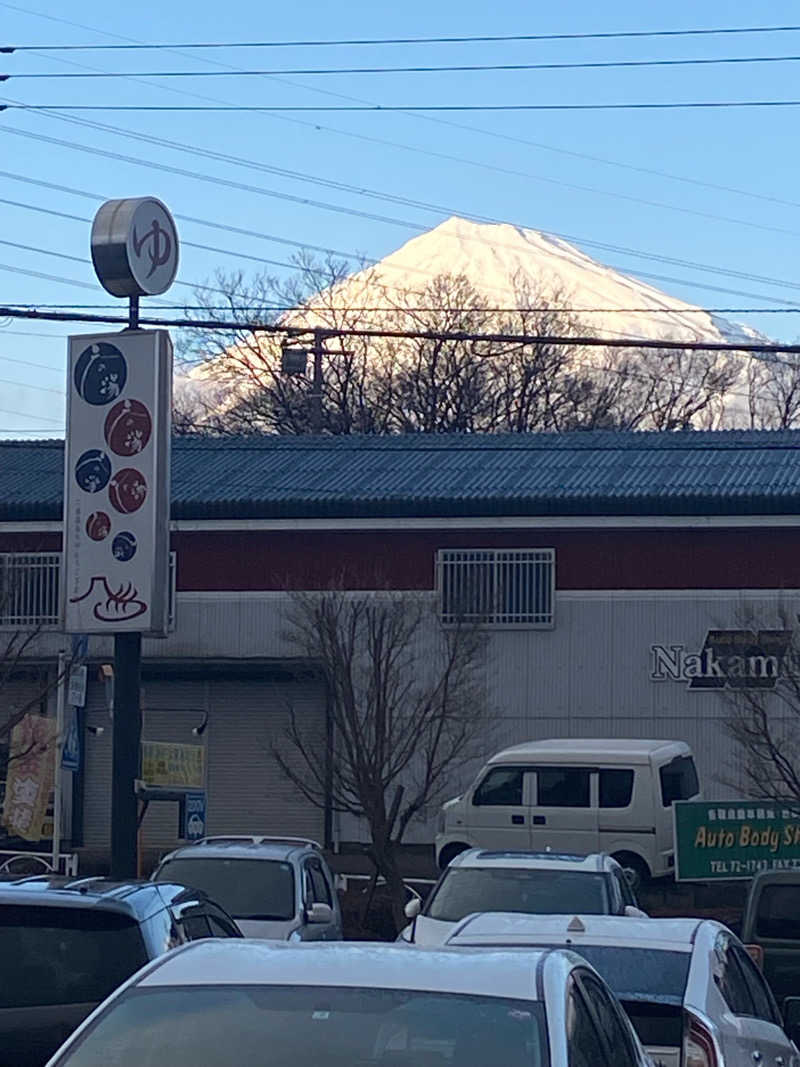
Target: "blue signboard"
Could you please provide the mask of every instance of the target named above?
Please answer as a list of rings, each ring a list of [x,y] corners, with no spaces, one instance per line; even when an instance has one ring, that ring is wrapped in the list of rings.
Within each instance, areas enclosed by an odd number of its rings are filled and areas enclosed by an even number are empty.
[[[188,840],[198,840],[206,835],[206,792],[187,792],[181,806],[181,827],[180,838]]]
[[[62,754],[62,768],[66,770],[76,772],[80,770],[80,741],[78,723],[78,709],[72,706],[69,710],[69,717],[65,733]]]

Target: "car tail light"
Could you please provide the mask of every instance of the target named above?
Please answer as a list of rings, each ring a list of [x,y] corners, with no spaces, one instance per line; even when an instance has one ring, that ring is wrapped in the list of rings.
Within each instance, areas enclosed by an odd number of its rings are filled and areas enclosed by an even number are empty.
[[[692,1014],[687,1011],[685,1020],[682,1067],[718,1067],[718,1061],[715,1042],[712,1034],[705,1024]]]

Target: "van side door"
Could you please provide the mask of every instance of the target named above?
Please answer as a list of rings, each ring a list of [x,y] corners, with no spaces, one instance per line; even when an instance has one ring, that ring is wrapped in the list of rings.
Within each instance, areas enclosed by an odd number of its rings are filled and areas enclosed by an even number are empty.
[[[469,801],[467,816],[469,836],[477,847],[495,850],[528,850],[531,846],[531,801],[532,775],[530,767],[500,764],[489,767],[473,791]]]
[[[552,851],[570,853],[591,853],[599,850],[598,773],[596,768],[556,764],[537,766],[535,773],[535,789],[531,814],[531,849],[542,851],[549,847]]]

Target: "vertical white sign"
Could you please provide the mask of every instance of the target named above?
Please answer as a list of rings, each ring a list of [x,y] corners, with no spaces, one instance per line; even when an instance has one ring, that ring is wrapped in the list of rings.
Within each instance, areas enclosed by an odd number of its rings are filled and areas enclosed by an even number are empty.
[[[62,578],[62,600],[65,631],[75,633],[142,632],[158,637],[167,633],[169,590],[169,516],[172,347],[168,332],[136,330],[109,334],[76,336],[69,338],[69,359],[64,508],[64,550]]]

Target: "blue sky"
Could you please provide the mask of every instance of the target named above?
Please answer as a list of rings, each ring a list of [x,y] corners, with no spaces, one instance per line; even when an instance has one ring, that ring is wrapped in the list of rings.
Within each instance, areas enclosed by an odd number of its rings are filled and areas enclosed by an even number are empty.
[[[105,197],[157,195],[178,214],[377,258],[453,213],[473,213],[568,236],[596,258],[634,274],[637,270],[676,279],[652,284],[707,307],[800,305],[798,150],[798,109],[459,114],[430,118],[399,114],[253,114],[87,113],[77,117],[296,172],[439,205],[444,213],[401,205],[150,144],[41,113],[0,112],[0,199],[0,241],[30,245],[59,255],[30,252],[0,242],[0,304],[108,304],[88,260],[88,223],[31,211],[31,206],[90,219],[100,201],[6,176],[10,174]],[[405,0],[404,4],[347,3],[260,4],[252,0],[178,0],[121,5],[79,0],[63,6],[0,4],[0,42],[23,45],[114,43],[114,34],[147,42],[582,32],[800,23],[796,3],[731,4],[675,2],[668,6],[637,2],[551,4]],[[64,81],[10,79],[0,86],[0,99],[36,103],[192,104],[197,94],[226,104],[303,105],[347,103],[335,95],[376,103],[406,105],[800,98],[800,62],[727,67],[237,78]],[[23,53],[0,57],[0,70],[13,74],[93,69],[122,71],[256,69],[461,63],[567,62],[683,57],[800,55],[800,32],[756,36],[419,46],[251,49],[191,53],[157,52]],[[63,383],[68,327],[16,322],[0,326],[0,436],[63,427]],[[181,221],[182,238],[254,257],[285,262],[292,246]],[[185,284],[209,279],[217,268],[258,270],[257,262],[184,247],[179,277]],[[197,180],[194,172],[394,219],[380,221]],[[797,315],[738,315],[777,339],[795,340]],[[597,249],[588,242],[607,243],[687,263],[678,265]],[[772,280],[726,277],[699,269],[699,263]],[[22,270],[72,279],[78,286],[31,276]],[[76,143],[108,154],[98,155],[41,139]],[[191,297],[185,285],[169,294],[177,304]],[[182,169],[190,175],[153,170],[148,162]]]

